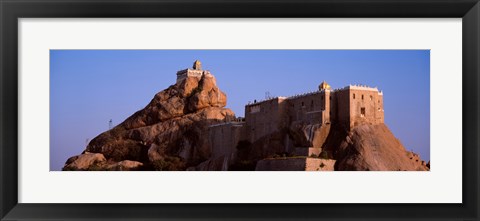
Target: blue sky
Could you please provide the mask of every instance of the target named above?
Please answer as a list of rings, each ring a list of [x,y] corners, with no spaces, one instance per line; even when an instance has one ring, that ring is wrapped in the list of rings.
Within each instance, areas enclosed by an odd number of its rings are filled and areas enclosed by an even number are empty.
[[[238,116],[244,116],[244,105],[250,101],[263,99],[267,91],[273,96],[289,96],[300,93],[316,90],[324,79],[334,88],[340,88],[350,84],[362,84],[378,87],[384,94],[385,123],[407,149],[419,153],[424,160],[430,161],[430,50],[425,50],[50,50],[50,170],[60,170],[68,157],[79,154],[85,149],[87,139],[91,140],[100,133],[108,129],[110,118],[116,126],[129,116],[146,106],[156,93],[175,83],[177,71],[191,66],[196,59],[202,62],[203,69],[210,70],[217,79],[217,86],[227,94],[227,107],[232,109]]]

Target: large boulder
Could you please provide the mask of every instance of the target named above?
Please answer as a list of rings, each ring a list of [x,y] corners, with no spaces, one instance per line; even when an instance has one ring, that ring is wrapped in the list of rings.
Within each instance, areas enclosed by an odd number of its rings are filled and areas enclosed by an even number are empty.
[[[188,112],[193,112],[209,107],[222,107],[226,106],[226,97],[225,93],[221,91],[216,85],[216,81],[213,75],[209,74],[203,75],[203,76],[198,84],[197,88],[193,89],[190,93],[191,93],[188,99]]]
[[[210,159],[201,163],[195,167],[191,167],[187,169],[189,170],[206,171],[225,171],[229,170],[229,167],[231,163],[232,158],[233,157],[224,155],[219,157]]]
[[[123,161],[106,166],[107,170],[129,171],[141,170],[143,163],[136,161],[125,160]]]
[[[336,153],[336,158],[337,162],[335,166],[335,170],[390,171],[425,171],[429,170],[425,163],[421,161],[418,155],[407,151],[405,149],[401,143],[392,133],[385,124],[373,125],[364,124],[354,127],[346,137],[341,142]]]
[[[64,166],[64,170],[101,170],[106,162],[106,158],[100,153],[90,153],[86,152],[86,153],[69,158],[66,162]]]
[[[293,142],[294,146],[299,147],[310,147],[321,148],[325,142],[329,134],[330,130],[330,124],[309,124],[305,122],[301,121],[296,121],[291,124],[289,128],[289,135]]]
[[[119,170],[123,171],[136,170],[141,170],[143,166],[143,163],[135,161],[126,160],[118,162],[111,161],[107,161],[103,154],[99,153],[92,153],[86,152],[80,155],[74,156],[68,159],[63,169],[64,170],[76,171],[89,170]]]

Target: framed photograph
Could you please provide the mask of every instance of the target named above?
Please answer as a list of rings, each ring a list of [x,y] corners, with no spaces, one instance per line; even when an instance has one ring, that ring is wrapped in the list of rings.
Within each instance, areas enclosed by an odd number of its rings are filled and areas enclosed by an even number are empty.
[[[83,0],[45,1],[1,1],[1,147],[1,220],[51,220],[126,219],[130,220],[237,219],[351,220],[372,219],[407,220],[431,219],[478,220],[479,196],[478,105],[479,83],[479,1],[306,1],[302,2],[282,1],[239,2],[235,1],[95,1]]]
[[[290,171],[429,171],[430,135],[430,50],[264,50],[257,49],[251,50],[75,50],[50,50],[50,171]],[[203,60],[195,60],[189,68],[174,68],[195,57]],[[346,85],[336,88],[320,77]],[[195,22],[205,30],[211,21]],[[253,78],[257,82],[257,87],[237,87],[250,84]],[[415,121],[416,127],[410,127],[401,122]],[[388,100],[383,98],[384,91],[388,91]],[[397,85],[408,85],[409,91]],[[96,137],[91,131],[102,131]],[[349,84],[353,80],[364,84]],[[367,86],[366,82],[382,86]],[[144,100],[145,104],[137,104],[137,100]],[[136,105],[144,107],[134,111]],[[207,40],[196,38],[200,43]],[[298,80],[293,84],[293,75]],[[292,94],[283,97],[277,94]],[[130,112],[131,116],[121,116]],[[141,91],[148,88],[151,92]]]

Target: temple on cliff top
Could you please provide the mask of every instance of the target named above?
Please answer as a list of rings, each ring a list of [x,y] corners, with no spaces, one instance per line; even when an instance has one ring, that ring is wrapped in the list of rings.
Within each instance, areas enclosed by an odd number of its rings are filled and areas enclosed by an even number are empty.
[[[345,87],[337,89],[333,89],[327,82],[324,81],[319,84],[318,90],[312,92],[286,97],[277,97],[260,101],[251,102],[245,106],[245,118],[240,121],[233,121],[210,126],[210,139],[213,145],[213,157],[232,152],[240,140],[247,140],[252,143],[263,137],[295,124],[312,125],[319,127],[326,125],[335,124],[349,130],[360,124],[379,124],[384,123],[383,93],[375,87],[371,87],[364,85],[349,85]],[[210,72],[201,69],[201,61],[195,61],[192,69],[186,69],[177,72],[177,83],[188,77],[200,77],[203,75],[210,75]],[[289,152],[293,151],[300,155],[307,155],[314,154],[318,155],[317,150],[321,147],[311,147],[303,148],[295,147],[293,143],[287,135],[284,140],[287,144],[285,152]],[[214,147],[218,144],[218,148]]]
[[[204,75],[208,75],[212,74],[208,71],[204,70],[202,70],[201,62],[198,60],[197,59],[194,63],[192,69],[188,68],[177,72],[177,78],[176,82],[177,84],[188,77],[194,77],[201,78],[203,74]]]

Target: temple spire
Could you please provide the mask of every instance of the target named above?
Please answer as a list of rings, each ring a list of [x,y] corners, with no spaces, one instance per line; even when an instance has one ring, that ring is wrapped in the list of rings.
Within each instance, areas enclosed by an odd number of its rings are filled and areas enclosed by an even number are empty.
[[[319,86],[319,90],[331,89],[331,86],[325,81],[323,81]]]

